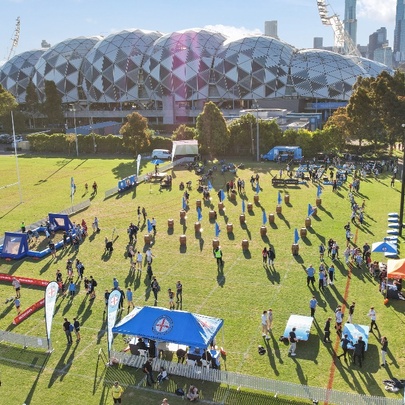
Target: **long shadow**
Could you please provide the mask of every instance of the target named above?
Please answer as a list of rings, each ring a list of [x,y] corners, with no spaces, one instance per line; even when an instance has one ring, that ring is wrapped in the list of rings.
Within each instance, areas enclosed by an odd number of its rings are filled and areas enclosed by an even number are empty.
[[[225,277],[224,270],[224,262],[222,266],[218,265],[217,268],[217,282],[220,287],[224,287],[226,279]]]
[[[22,204],[23,203],[19,203],[17,204],[12,208],[0,217],[0,219],[3,219],[5,217],[17,208],[20,207],[18,206]]]
[[[274,355],[268,339],[263,338],[264,342],[266,348],[270,366],[271,366],[274,371],[275,375],[277,376],[280,374],[278,370],[277,371],[277,367],[275,359],[275,353]]]
[[[24,402],[26,404],[30,404],[33,398],[35,391],[36,391],[38,382],[41,375],[45,369],[46,367],[46,365],[50,357],[50,353],[48,353],[42,365],[41,366],[36,378],[32,385],[30,390]]]
[[[74,160],[72,158],[65,163],[63,164],[56,170],[43,180],[42,179],[37,182],[34,186],[40,185],[45,182],[61,170],[71,162]]]
[[[56,366],[51,376],[48,384],[48,388],[51,388],[53,385],[57,380],[63,373],[62,369],[65,363],[65,359],[67,356],[72,345],[68,345],[65,349]]]
[[[289,229],[291,229],[290,222],[286,219],[282,213],[278,214],[277,213],[278,218],[283,221],[284,221],[284,222]]]

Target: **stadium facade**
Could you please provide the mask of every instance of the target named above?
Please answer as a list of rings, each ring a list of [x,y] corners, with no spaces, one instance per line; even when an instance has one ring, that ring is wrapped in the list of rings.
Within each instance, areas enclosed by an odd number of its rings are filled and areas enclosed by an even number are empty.
[[[131,111],[137,111],[156,124],[193,123],[207,101],[213,101],[221,108],[226,117],[238,116],[241,109],[284,108],[297,112],[324,111],[326,115],[347,102],[352,92],[352,87],[359,76],[368,77],[377,75],[388,67],[372,60],[350,57],[319,49],[299,50],[280,40],[262,35],[250,36],[234,40],[226,38],[223,34],[205,29],[189,29],[164,35],[155,31],[132,29],[112,34],[105,38],[93,37],[80,37],[66,40],[46,50],[34,50],[17,55],[0,67],[0,84],[14,95],[19,103],[24,104],[27,86],[31,79],[36,87],[40,101],[44,100],[44,80],[51,80],[55,82],[66,108],[66,116],[72,118],[68,107],[75,104],[75,113],[82,123],[106,120],[121,120]]]

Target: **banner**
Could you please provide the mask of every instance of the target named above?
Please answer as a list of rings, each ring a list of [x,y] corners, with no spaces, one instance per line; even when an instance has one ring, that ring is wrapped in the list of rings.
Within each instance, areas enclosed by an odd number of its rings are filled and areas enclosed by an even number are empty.
[[[201,208],[199,207],[197,207],[197,220],[200,221],[202,220],[202,215]]]
[[[139,176],[139,172],[141,159],[141,155],[139,154],[138,153],[137,160],[137,177]]]
[[[294,235],[294,244],[297,244],[300,238],[298,232],[297,228],[295,228]]]
[[[282,204],[282,199],[280,191],[278,193],[278,201],[277,199],[278,205],[280,205]]]
[[[260,191],[260,187],[258,182],[257,181],[256,188],[256,192],[258,195]]]
[[[59,286],[57,282],[53,281],[47,285],[44,298],[45,300],[45,317],[46,329],[48,344],[48,349],[51,349],[50,341],[51,337],[51,330],[54,313],[56,301],[58,294]]]
[[[32,305],[25,310],[20,314],[14,318],[13,323],[13,325],[17,325],[30,316],[35,312],[44,306],[44,298],[42,298],[42,299]]]
[[[108,300],[107,317],[107,327],[108,333],[107,337],[108,347],[108,355],[110,358],[110,354],[113,338],[112,328],[115,326],[119,303],[121,298],[121,294],[119,290],[114,290],[110,295]]]
[[[148,233],[151,233],[153,228],[152,227],[151,221],[148,219],[147,222],[147,229]]]
[[[71,179],[71,197],[72,199],[75,192],[76,188],[74,181],[74,179],[72,176]]]
[[[185,210],[187,209],[187,204],[186,199],[184,196],[182,199],[182,209]]]
[[[313,216],[314,210],[311,204],[308,204],[308,215],[306,216],[310,217],[312,214]]]
[[[213,188],[212,184],[210,180],[208,180],[208,185],[207,183],[208,189],[210,192]]]
[[[218,237],[220,232],[220,228],[217,222],[215,224],[215,237]]]
[[[242,213],[245,213],[246,207],[245,200],[242,200]]]
[[[220,191],[220,200],[223,201],[225,200],[225,194],[222,188]]]
[[[262,217],[262,222],[264,226],[267,222],[267,218],[265,210],[263,210]]]
[[[317,198],[320,198],[322,194],[322,190],[321,185],[318,185],[317,190]]]

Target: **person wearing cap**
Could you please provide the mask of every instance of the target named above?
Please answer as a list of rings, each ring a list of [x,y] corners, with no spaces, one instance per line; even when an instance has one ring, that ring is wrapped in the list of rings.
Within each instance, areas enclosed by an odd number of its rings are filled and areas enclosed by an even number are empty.
[[[118,381],[115,381],[111,390],[114,403],[114,404],[118,404],[121,403],[121,398],[124,391],[122,387],[119,385]]]

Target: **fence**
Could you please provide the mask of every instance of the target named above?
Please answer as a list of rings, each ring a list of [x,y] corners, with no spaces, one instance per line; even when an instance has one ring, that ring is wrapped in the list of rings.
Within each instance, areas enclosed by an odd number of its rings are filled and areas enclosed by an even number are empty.
[[[159,165],[159,171],[164,172],[171,169],[176,166],[189,162],[193,162],[195,158],[189,157],[185,157],[172,162],[169,162],[163,165]],[[116,194],[119,190],[118,186],[115,187],[111,189],[110,189],[105,192],[105,199],[106,199]],[[137,184],[144,182],[149,175],[150,174],[143,174],[145,175],[138,176],[137,179]]]
[[[159,371],[161,366],[165,367],[169,374],[180,376],[196,380],[201,380],[224,384],[232,386],[251,389],[289,397],[293,397],[308,400],[315,400],[327,402],[328,404],[341,405],[403,405],[403,399],[394,399],[383,397],[362,395],[353,393],[331,390],[319,387],[314,387],[276,380],[259,377],[244,375],[238,373],[202,367],[180,364],[161,359],[154,359],[152,367],[154,371]],[[111,351],[111,358],[114,362],[132,367],[140,368],[147,358],[120,352]]]
[[[11,343],[15,345],[19,345],[25,348],[31,347],[32,348],[48,350],[47,339],[45,338],[31,336],[23,335],[11,332],[5,331],[0,331],[0,343],[6,342],[7,343]]]

